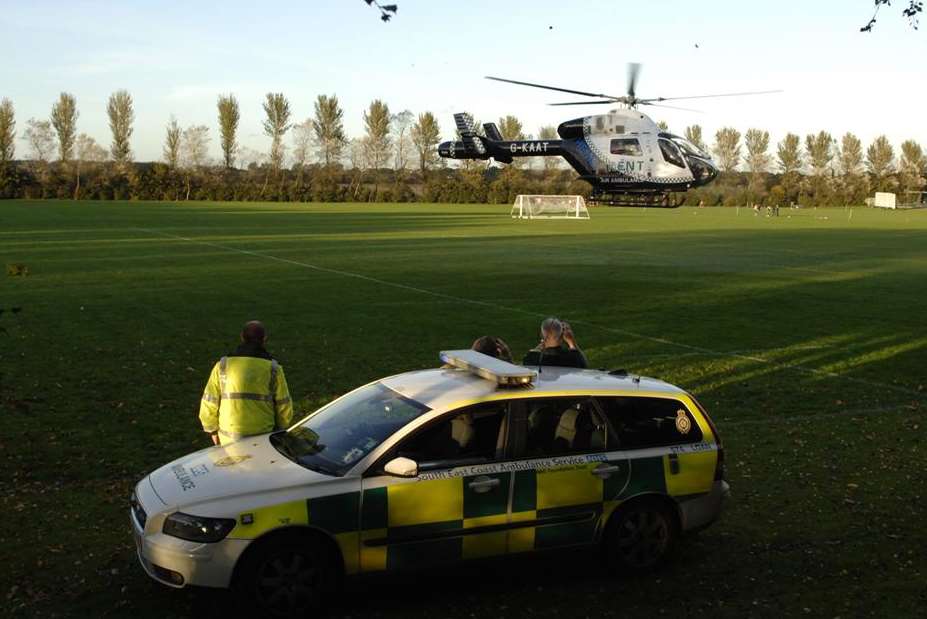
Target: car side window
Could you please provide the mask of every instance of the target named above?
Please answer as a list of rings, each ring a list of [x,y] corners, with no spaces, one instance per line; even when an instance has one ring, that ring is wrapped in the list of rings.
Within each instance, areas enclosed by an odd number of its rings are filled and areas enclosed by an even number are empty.
[[[607,436],[606,425],[591,398],[545,398],[529,399],[524,401],[526,408],[525,423],[526,427],[522,457],[540,457],[600,451],[605,449]]]
[[[446,468],[463,464],[490,462],[500,458],[504,449],[504,420],[507,408],[504,402],[493,402],[469,407],[447,415],[406,439],[398,447],[394,455],[409,458],[417,462],[420,470]]]
[[[633,449],[676,445],[699,442],[703,439],[703,434],[691,413],[683,403],[675,399],[644,397],[602,397],[598,399],[613,432],[609,445],[611,449]]]

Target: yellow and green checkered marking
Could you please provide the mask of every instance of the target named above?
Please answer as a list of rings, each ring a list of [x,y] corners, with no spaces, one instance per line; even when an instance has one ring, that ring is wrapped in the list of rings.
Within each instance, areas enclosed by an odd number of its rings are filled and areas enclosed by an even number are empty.
[[[271,530],[285,526],[309,525],[331,534],[340,548],[348,574],[454,562],[459,560],[595,542],[599,527],[625,499],[644,493],[668,494],[682,501],[710,490],[718,453],[712,448],[703,451],[608,461],[590,457],[575,464],[546,468],[539,462],[538,468],[434,479],[390,480],[380,487],[264,507],[242,514],[230,538],[254,539]],[[473,480],[497,479],[499,484],[482,494],[469,486]],[[619,470],[603,478],[593,474],[597,466],[614,465]]]

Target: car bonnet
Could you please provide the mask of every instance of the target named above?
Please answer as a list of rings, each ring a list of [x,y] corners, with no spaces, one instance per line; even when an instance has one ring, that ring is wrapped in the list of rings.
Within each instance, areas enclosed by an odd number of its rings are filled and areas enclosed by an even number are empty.
[[[268,434],[243,439],[227,445],[208,448],[185,456],[163,466],[152,473],[150,479],[154,491],[165,504],[180,508],[185,505],[209,500],[271,491],[292,486],[310,484],[332,478],[309,470],[294,463],[279,452],[271,445]]]

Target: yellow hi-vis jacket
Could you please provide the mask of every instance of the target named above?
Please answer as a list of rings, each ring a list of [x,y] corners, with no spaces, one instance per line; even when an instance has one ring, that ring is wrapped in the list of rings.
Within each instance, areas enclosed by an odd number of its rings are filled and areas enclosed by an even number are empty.
[[[293,408],[283,369],[275,360],[246,356],[228,356],[215,363],[201,401],[199,416],[204,430],[208,433],[218,432],[222,443],[231,442],[245,436],[265,433],[286,428],[292,423]]]

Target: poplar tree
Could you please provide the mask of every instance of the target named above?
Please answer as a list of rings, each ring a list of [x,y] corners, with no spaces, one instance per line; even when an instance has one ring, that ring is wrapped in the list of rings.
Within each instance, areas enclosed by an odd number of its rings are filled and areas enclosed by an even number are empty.
[[[848,132],[841,139],[841,143],[836,157],[838,170],[841,175],[845,177],[849,177],[859,174],[862,164],[863,158],[862,147],[860,139],[853,134]]]
[[[770,156],[768,152],[769,146],[769,132],[752,128],[745,133],[744,142],[747,151],[746,162],[748,168],[752,176],[752,190],[759,192],[762,188],[762,175],[767,172],[770,162]]]
[[[314,117],[311,122],[311,127],[318,147],[321,160],[327,168],[340,160],[348,140],[344,131],[343,122],[343,111],[340,106],[337,96],[318,95],[314,105]]]
[[[365,134],[363,141],[366,161],[368,167],[376,172],[384,165],[391,146],[390,125],[391,117],[388,105],[378,99],[373,101],[363,115]]]
[[[437,154],[436,147],[440,140],[440,129],[437,120],[431,112],[424,112],[418,116],[417,120],[411,130],[411,138],[419,157],[420,170],[424,176],[428,168],[437,160]]]
[[[701,126],[697,124],[685,127],[684,134],[687,140],[688,140],[701,150],[706,151],[708,150],[703,140],[703,134]]]
[[[59,155],[59,159],[64,163],[69,162],[72,158],[77,132],[77,119],[79,115],[75,97],[68,93],[62,92],[57,102],[53,104],[51,114],[51,122],[57,134]]]
[[[782,185],[788,198],[793,200],[793,190],[798,184],[798,176],[803,165],[800,136],[792,133],[787,133],[785,137],[777,144],[777,163],[783,175],[782,181]]]
[[[733,128],[729,127],[719,129],[716,133],[715,138],[714,152],[718,159],[720,169],[724,172],[731,172],[735,170],[740,161],[741,155],[741,151],[740,140],[741,136],[740,132]]]
[[[180,162],[180,148],[182,131],[175,117],[171,116],[170,120],[166,128],[165,142],[163,148],[163,158],[168,167],[173,170],[177,168]]]
[[[392,116],[391,121],[391,127],[393,134],[393,139],[395,155],[394,162],[394,169],[398,174],[407,169],[410,151],[414,148],[411,142],[410,133],[411,127],[414,121],[414,116],[410,110],[405,110]]]
[[[130,140],[133,131],[134,113],[132,96],[125,90],[119,90],[112,94],[108,100],[107,111],[112,138],[110,149],[111,154],[114,161],[120,169],[125,170],[132,159]]]
[[[528,139],[523,130],[523,126],[520,120],[513,115],[508,115],[499,119],[498,126],[502,139],[508,141],[523,140]],[[526,159],[515,159],[509,167],[514,168],[523,168],[526,164]],[[514,174],[514,172],[509,172],[505,174]]]
[[[751,128],[746,133],[744,137],[744,143],[747,151],[746,162],[748,169],[755,174],[766,172],[770,163],[770,157],[768,153],[769,145],[769,132],[762,130]]]
[[[925,158],[923,150],[919,144],[913,140],[907,140],[901,144],[901,150],[902,154],[900,163],[901,183],[903,191],[915,191],[920,190],[924,183],[923,175],[925,171]]]
[[[868,193],[868,179],[861,175],[863,159],[863,153],[861,141],[853,134],[848,132],[841,138],[835,159],[838,172],[842,177],[841,190],[844,206],[853,202],[861,202]]]
[[[237,139],[237,134],[240,118],[240,111],[238,102],[233,94],[219,96],[217,101],[220,143],[223,155],[223,161],[225,168],[229,169],[233,167],[238,148]]]
[[[181,163],[185,172],[186,186],[186,193],[185,200],[189,200],[191,191],[192,179],[208,161],[208,149],[210,141],[209,128],[204,125],[190,126],[182,132],[180,144]]]
[[[830,188],[827,179],[834,156],[834,147],[835,143],[833,138],[827,131],[820,131],[819,133],[807,135],[805,139],[805,148],[810,166],[815,199],[817,203],[827,203]]]
[[[78,200],[80,195],[81,179],[81,175],[83,170],[101,162],[105,161],[108,152],[102,147],[91,137],[83,133],[78,135],[75,141],[76,160],[76,181],[74,195],[74,199]]]
[[[817,134],[810,134],[806,136],[805,143],[805,147],[813,175],[817,177],[824,176],[829,168],[834,156],[834,148],[835,142],[832,136],[828,132],[822,131]]]
[[[9,99],[5,98],[0,101],[0,168],[5,167],[8,163],[12,161],[15,155],[15,145],[16,131],[15,112],[13,104]]]
[[[297,123],[292,126],[291,136],[293,144],[293,167],[297,173],[297,177],[295,187],[297,195],[300,193],[304,176],[306,166],[309,161],[314,139],[314,133],[312,119],[308,119],[301,123]]]
[[[555,140],[559,138],[555,127],[551,125],[543,126],[539,129],[538,136],[538,140]],[[543,166],[546,171],[554,170],[558,167],[560,159],[559,157],[543,157]]]
[[[526,139],[521,121],[516,117],[512,115],[508,115],[499,119],[498,127],[503,140],[507,141],[524,140]]]
[[[889,186],[889,181],[888,177],[894,168],[894,151],[889,141],[886,136],[882,135],[874,140],[872,144],[868,147],[866,155],[866,165],[874,179],[877,191],[882,191]]]
[[[291,126],[290,120],[291,112],[289,101],[282,93],[267,93],[263,107],[266,117],[263,123],[264,132],[272,141],[269,156],[271,167],[275,175],[282,166],[285,154],[285,149],[283,141],[284,136]]]
[[[800,171],[803,164],[802,160],[799,135],[787,133],[783,140],[778,143],[777,148],[777,153],[778,165],[785,176]]]

